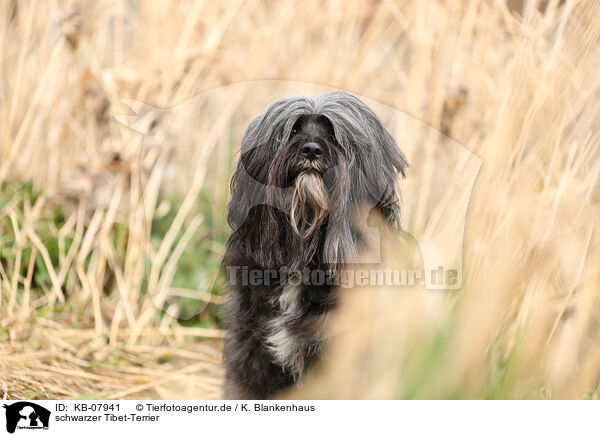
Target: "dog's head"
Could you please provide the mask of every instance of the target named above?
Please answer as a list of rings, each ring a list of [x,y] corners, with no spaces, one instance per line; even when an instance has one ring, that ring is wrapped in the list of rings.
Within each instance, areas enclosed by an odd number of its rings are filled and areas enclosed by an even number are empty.
[[[228,207],[228,219],[237,237],[244,241],[244,248],[260,265],[268,267],[303,267],[312,262],[333,265],[349,260],[360,240],[360,233],[352,223],[357,207],[376,208],[391,225],[399,225],[399,198],[397,184],[398,174],[404,175],[407,163],[392,137],[372,110],[355,96],[342,91],[332,91],[313,98],[305,97],[291,97],[274,102],[266,111],[251,122],[242,140],[241,154],[231,182],[232,199]]]

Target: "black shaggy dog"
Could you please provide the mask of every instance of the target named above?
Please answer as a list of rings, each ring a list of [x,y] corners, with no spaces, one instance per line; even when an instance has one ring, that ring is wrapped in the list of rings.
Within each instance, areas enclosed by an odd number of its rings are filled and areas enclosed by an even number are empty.
[[[240,157],[231,182],[232,199],[228,206],[228,220],[233,232],[228,242],[224,263],[229,272],[229,285],[226,308],[229,327],[224,356],[226,371],[225,395],[230,398],[269,398],[300,379],[308,366],[318,358],[323,347],[325,318],[336,302],[334,282],[344,264],[354,261],[363,241],[361,230],[354,223],[354,215],[359,208],[365,207],[377,210],[391,226],[399,226],[398,174],[404,176],[407,162],[392,137],[372,110],[355,96],[342,91],[332,91],[313,98],[300,96],[279,100],[251,122],[242,140]]]

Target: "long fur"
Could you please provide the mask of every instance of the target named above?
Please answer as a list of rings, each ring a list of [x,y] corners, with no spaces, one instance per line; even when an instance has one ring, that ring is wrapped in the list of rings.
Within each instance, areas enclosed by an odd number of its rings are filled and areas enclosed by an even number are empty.
[[[325,271],[329,279],[335,278],[345,263],[353,262],[361,245],[361,233],[353,222],[354,212],[363,207],[374,208],[393,226],[399,226],[400,208],[397,180],[400,173],[403,177],[408,164],[392,137],[372,110],[355,96],[342,91],[332,91],[313,98],[301,96],[279,100],[251,122],[242,139],[240,157],[231,181],[232,199],[228,206],[228,221],[233,231],[228,241],[224,264],[233,273],[227,294],[226,310],[229,327],[225,349],[226,397],[268,398],[300,379],[309,365],[319,357],[324,342],[323,325],[336,300],[334,288],[326,283],[308,284],[284,271]],[[307,137],[317,138],[323,149],[323,155],[310,163],[300,151]],[[244,284],[243,270],[271,271],[271,282],[255,285]]]

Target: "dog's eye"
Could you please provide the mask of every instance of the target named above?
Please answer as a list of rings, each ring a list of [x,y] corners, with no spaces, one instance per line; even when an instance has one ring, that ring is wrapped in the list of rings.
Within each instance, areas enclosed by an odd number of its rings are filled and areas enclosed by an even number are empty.
[[[294,127],[291,131],[292,134],[296,134],[297,133],[297,129],[295,128]]]

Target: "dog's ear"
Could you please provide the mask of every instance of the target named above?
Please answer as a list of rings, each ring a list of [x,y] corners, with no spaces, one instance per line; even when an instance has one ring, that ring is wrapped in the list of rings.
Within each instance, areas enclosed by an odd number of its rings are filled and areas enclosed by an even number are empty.
[[[319,96],[317,105],[320,112],[328,118],[332,124],[336,140],[346,155],[351,183],[352,204],[367,204],[377,208],[388,220],[392,224],[399,224],[400,206],[400,199],[398,187],[398,175],[405,176],[408,163],[395,141],[373,110],[355,96],[343,91],[333,91]]]
[[[263,204],[266,198],[266,182],[268,175],[269,163],[265,161],[264,151],[257,142],[258,138],[257,132],[263,116],[261,115],[253,120],[249,125],[244,134],[240,148],[240,155],[237,161],[236,166],[230,182],[231,199],[227,207],[228,211],[227,219],[229,224],[234,231],[240,228],[246,220],[251,209],[256,205]]]
[[[252,121],[244,134],[240,148],[240,155],[230,183],[231,199],[227,206],[227,220],[233,231],[231,242],[235,241],[240,244],[239,249],[243,251],[247,257],[254,259],[257,263],[265,267],[270,267],[276,264],[281,253],[270,249],[280,236],[279,220],[272,217],[277,214],[278,204],[276,200],[281,193],[279,188],[268,184],[272,162],[280,140],[280,127],[276,122],[274,128],[269,128],[269,122],[268,117],[271,107],[267,112],[259,116]]]
[[[247,218],[250,209],[256,206],[270,204],[267,194],[270,172],[275,155],[280,147],[287,139],[296,120],[303,114],[311,111],[312,100],[306,97],[295,97],[277,100],[262,114],[256,117],[248,126],[243,136],[240,147],[240,155],[230,183],[232,198],[228,208],[228,221],[233,229],[239,228]],[[269,209],[260,208],[264,211]]]
[[[399,176],[405,177],[409,164],[393,138],[377,117],[372,122],[377,124],[373,128],[379,133],[373,136],[373,140],[372,149],[381,154],[381,160],[376,159],[370,160],[367,158],[361,161],[363,164],[361,169],[366,178],[366,182],[371,192],[375,207],[383,216],[387,218],[389,224],[396,226],[400,224],[400,196],[398,183]],[[379,169],[372,163],[378,162]]]

